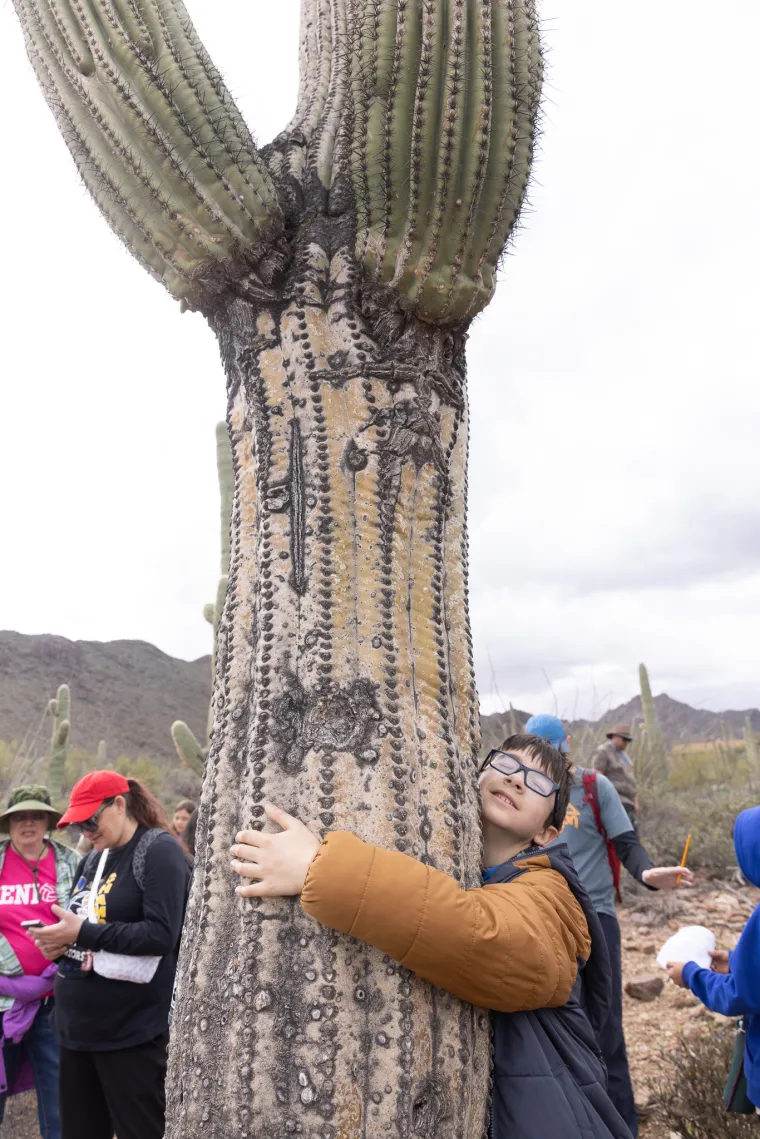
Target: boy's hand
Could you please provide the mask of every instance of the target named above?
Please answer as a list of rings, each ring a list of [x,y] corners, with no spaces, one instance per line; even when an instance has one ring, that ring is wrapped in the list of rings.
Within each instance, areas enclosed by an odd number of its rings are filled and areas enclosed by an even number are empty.
[[[729,952],[725,950],[707,951],[712,960],[711,971],[722,974],[728,974],[730,971],[729,956]]]
[[[646,885],[659,890],[670,890],[685,887],[690,887],[694,885],[692,871],[685,867],[655,867],[645,870],[641,879]]]
[[[676,963],[667,963],[666,970],[670,979],[678,986],[685,989],[688,987],[683,979],[682,973],[685,963],[683,962]]]
[[[251,883],[237,886],[235,892],[242,897],[270,897],[299,895],[303,888],[310,864],[321,844],[321,840],[303,824],[280,808],[270,804],[263,804],[268,818],[284,829],[275,834],[252,830],[241,831],[236,837],[236,844],[231,847],[232,869],[245,879],[256,879]]]

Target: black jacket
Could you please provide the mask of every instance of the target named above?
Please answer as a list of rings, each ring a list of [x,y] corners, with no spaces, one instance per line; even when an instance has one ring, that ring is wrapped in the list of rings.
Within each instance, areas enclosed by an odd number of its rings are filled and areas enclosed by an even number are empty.
[[[59,959],[55,987],[55,1025],[60,1043],[71,1050],[104,1051],[129,1048],[168,1033],[169,1013],[191,869],[179,844],[169,833],[161,833],[145,851],[143,868],[134,865],[145,830],[140,827],[129,842],[109,854],[98,895],[99,923],[83,922],[77,942]],[[162,957],[155,975],[148,984],[107,979],[87,968],[88,952],[102,950],[123,954]],[[78,914],[87,913],[87,900],[99,857],[89,856],[81,861],[68,909]]]
[[[494,1079],[491,1133],[493,1139],[631,1139],[629,1130],[606,1093],[606,1071],[595,1036],[607,1019],[611,996],[611,974],[606,942],[598,918],[578,878],[565,843],[550,847],[525,851],[489,874],[488,883],[509,883],[528,871],[520,868],[520,860],[541,853],[549,857],[552,867],[563,875],[585,914],[592,944],[589,960],[579,963],[579,974],[570,1000],[562,1007],[526,1012],[492,1013],[494,1037]]]

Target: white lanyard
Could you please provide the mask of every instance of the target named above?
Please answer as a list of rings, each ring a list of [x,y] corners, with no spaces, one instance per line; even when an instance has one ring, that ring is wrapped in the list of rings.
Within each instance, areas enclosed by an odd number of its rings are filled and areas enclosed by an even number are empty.
[[[96,912],[96,906],[97,896],[108,856],[111,851],[108,849],[104,849],[99,860],[95,876],[89,893],[88,902],[88,920],[93,923],[97,924],[98,920]]]

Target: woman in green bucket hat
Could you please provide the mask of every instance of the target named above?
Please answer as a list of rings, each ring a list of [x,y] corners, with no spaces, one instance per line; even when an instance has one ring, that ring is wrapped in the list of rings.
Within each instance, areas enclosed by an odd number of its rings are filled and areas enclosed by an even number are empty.
[[[49,837],[62,815],[53,807],[46,787],[28,784],[12,791],[6,809],[0,813],[0,1013],[3,1019],[0,1058],[0,1124],[3,1119],[6,1096],[34,1088],[37,1095],[39,1125],[42,1139],[61,1139],[58,1099],[59,1048],[51,1026],[53,978],[56,967],[44,958],[22,923],[36,921],[52,925],[58,920],[51,909],[53,904],[65,905],[70,894],[79,857],[72,849]]]

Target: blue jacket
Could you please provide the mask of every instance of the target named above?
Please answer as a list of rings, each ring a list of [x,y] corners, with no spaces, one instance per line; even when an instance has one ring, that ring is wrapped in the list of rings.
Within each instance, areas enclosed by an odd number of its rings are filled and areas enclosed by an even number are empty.
[[[607,1073],[595,1035],[603,1026],[610,1011],[612,980],[607,946],[600,921],[577,875],[565,843],[523,852],[489,874],[488,883],[509,883],[527,871],[519,863],[539,852],[548,857],[552,868],[563,876],[585,914],[591,940],[591,950],[587,962],[581,961],[577,980],[569,1001],[561,1007],[509,1013],[492,1013],[494,1038],[494,1075],[491,1139],[590,1139],[630,1139],[630,1131],[607,1095]]]
[[[683,968],[683,980],[708,1009],[727,1016],[746,1016],[745,1073],[748,1085],[748,1096],[755,1105],[760,1105],[760,907],[758,905],[745,926],[737,946],[730,956],[730,974],[717,974],[690,961]],[[760,806],[743,811],[737,818],[734,831],[734,842],[738,863],[744,877],[754,885],[760,887]]]

